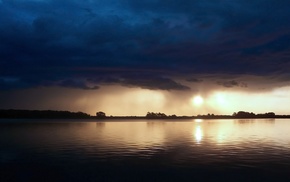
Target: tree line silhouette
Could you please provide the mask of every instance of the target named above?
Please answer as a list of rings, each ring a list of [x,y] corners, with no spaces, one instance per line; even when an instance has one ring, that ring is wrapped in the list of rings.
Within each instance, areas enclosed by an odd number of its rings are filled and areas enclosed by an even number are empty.
[[[9,110],[0,110],[0,118],[22,119],[38,119],[36,118],[43,119],[81,119],[93,118],[98,119],[232,119],[255,118],[290,118],[290,115],[277,115],[273,112],[269,112],[262,114],[256,114],[252,112],[241,111],[235,112],[231,115],[217,115],[211,114],[192,116],[176,116],[175,114],[171,115],[166,115],[165,113],[157,112],[149,112],[144,116],[107,116],[105,112],[101,111],[97,112],[95,116],[92,116],[86,113],[80,112],[61,111],[45,110],[15,110],[11,109]]]
[[[273,118],[277,115],[273,112],[269,112],[262,114],[256,114],[252,112],[238,111],[240,112],[235,113],[237,112],[233,113],[233,117],[242,118]]]
[[[62,111],[44,110],[14,110],[10,109],[12,110],[0,110],[0,118],[23,119],[29,118],[30,119],[36,119],[40,118],[47,119],[67,119],[65,118],[72,119],[74,118],[79,119],[86,118],[90,118],[90,115],[82,112],[76,112]]]

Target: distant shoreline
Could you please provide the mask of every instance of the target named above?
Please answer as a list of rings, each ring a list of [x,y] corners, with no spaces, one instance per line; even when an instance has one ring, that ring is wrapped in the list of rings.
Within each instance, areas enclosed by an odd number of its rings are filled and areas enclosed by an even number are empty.
[[[167,120],[174,120],[179,119],[177,120],[196,119],[281,119],[286,118],[284,119],[290,118],[290,115],[276,115],[273,113],[257,114],[241,111],[232,115],[213,115],[213,114],[193,116],[178,116],[174,115],[168,116],[162,113],[153,113],[147,112],[151,115],[141,116],[107,116],[102,111],[103,115],[92,116],[88,114],[81,112],[60,111],[46,110],[16,110],[10,109],[8,110],[0,110],[0,119],[84,119],[107,120],[118,120],[127,119],[125,120],[135,119],[158,120],[158,119]]]

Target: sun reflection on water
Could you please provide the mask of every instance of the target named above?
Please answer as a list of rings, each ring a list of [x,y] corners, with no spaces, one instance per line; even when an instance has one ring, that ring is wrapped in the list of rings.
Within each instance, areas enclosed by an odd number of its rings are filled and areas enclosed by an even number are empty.
[[[194,122],[200,123],[204,121],[201,119],[196,119],[195,118]]]
[[[201,126],[196,126],[194,133],[194,135],[195,139],[198,144],[202,141],[203,136],[203,132]]]

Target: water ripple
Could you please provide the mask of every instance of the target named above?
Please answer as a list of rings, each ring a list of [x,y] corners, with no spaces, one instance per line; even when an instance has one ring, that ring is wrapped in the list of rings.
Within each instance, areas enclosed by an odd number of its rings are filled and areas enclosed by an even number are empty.
[[[150,122],[150,125],[146,122],[108,122],[100,124],[96,124],[92,122],[84,123],[66,123],[56,124],[47,123],[28,125],[6,125],[0,129],[0,144],[1,148],[0,153],[0,163],[7,163],[24,158],[24,160],[38,160],[43,162],[52,161],[59,163],[110,163],[118,165],[125,162],[136,165],[161,165],[181,167],[193,166],[198,167],[217,168],[222,165],[224,168],[245,169],[253,169],[274,170],[269,166],[275,166],[282,171],[290,168],[290,133],[288,132],[290,128],[290,122],[275,120],[275,126],[259,121],[253,121],[252,124],[228,120],[226,121],[205,121],[201,123],[189,122]],[[288,130],[281,130],[281,128],[288,128]]]

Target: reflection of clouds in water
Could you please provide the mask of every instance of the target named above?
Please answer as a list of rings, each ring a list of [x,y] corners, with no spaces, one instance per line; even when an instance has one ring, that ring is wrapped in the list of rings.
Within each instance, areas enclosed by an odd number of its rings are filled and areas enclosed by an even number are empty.
[[[107,146],[113,144],[122,148],[126,149],[130,148],[132,151],[135,147],[136,150],[153,147],[154,146],[159,146],[163,145],[164,141],[165,129],[164,130],[165,122],[160,121],[152,122],[135,122],[101,122],[96,124],[96,129],[102,132],[95,133],[98,137],[98,142],[100,145]]]
[[[230,120],[188,120],[191,122],[168,122],[164,120],[133,120],[129,122],[117,122],[121,120],[114,120],[111,122],[90,122],[79,125],[79,123],[67,123],[65,128],[65,124],[53,125],[56,128],[49,130],[54,133],[47,135],[50,137],[42,136],[46,133],[42,131],[42,126],[32,133],[41,131],[40,135],[43,143],[44,137],[46,142],[53,145],[55,136],[65,142],[66,146],[70,141],[72,146],[79,145],[85,145],[90,146],[90,152],[106,149],[113,151],[117,150],[122,153],[130,152],[159,151],[168,146],[173,148],[183,146],[187,146],[191,144],[200,146],[210,144],[221,147],[230,145],[241,146],[248,142],[251,146],[253,141],[266,142],[276,142],[277,145],[289,145],[289,120],[274,120],[264,119],[250,120],[243,122],[237,122],[242,120]],[[37,146],[41,145],[37,143]]]

